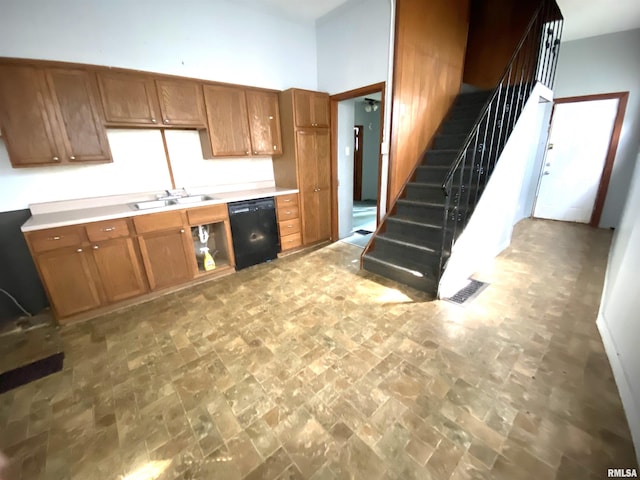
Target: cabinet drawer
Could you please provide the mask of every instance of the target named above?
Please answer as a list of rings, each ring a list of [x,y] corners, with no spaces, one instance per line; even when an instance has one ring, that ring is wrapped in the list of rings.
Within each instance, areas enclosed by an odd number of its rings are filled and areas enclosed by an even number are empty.
[[[282,222],[283,221],[293,219],[299,217],[299,210],[297,205],[289,207],[278,208],[277,213],[278,221]]]
[[[176,228],[180,228],[184,226],[182,211],[168,211],[170,212],[165,212],[134,217],[134,223],[136,231],[139,234],[156,231],[161,231]]]
[[[205,207],[191,209],[187,211],[188,220],[190,225],[203,225],[228,218],[227,204],[219,204]]]
[[[28,240],[34,252],[43,252],[65,247],[77,246],[86,241],[84,230],[82,226],[70,226],[27,233]]]
[[[294,206],[298,206],[298,194],[294,194],[282,195],[276,197],[276,205],[278,209],[288,207]]]
[[[130,236],[130,232],[128,223],[126,219],[115,219],[113,220],[93,223],[86,225],[87,236],[90,241],[94,242],[117,238],[126,237]]]
[[[279,228],[280,236],[283,237],[300,232],[300,228],[301,226],[299,217],[294,219],[279,222]]]
[[[281,250],[284,251],[298,247],[302,245],[302,238],[300,233],[296,233],[289,235],[283,236],[281,239]]]

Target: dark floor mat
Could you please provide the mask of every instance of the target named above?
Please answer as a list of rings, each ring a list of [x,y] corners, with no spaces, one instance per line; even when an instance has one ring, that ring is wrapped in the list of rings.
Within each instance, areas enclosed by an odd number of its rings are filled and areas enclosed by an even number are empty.
[[[469,284],[457,292],[449,298],[444,299],[456,304],[464,304],[469,302],[478,296],[488,285],[488,283],[483,282],[471,279]]]
[[[367,235],[372,233],[374,232],[364,229],[360,229],[353,232],[362,235]]]
[[[0,394],[31,382],[59,371],[63,369],[64,352],[59,352],[18,368],[0,374]]]

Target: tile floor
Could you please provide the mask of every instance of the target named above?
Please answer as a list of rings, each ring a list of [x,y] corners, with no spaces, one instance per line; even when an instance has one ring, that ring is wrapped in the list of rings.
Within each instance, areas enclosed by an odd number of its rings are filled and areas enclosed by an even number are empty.
[[[291,256],[115,314],[61,330],[67,357],[64,371],[0,396],[0,447],[13,459],[10,479],[295,479],[537,479],[606,479],[606,468],[637,466],[623,410],[595,324],[610,238],[610,232],[554,222],[526,221],[517,226],[512,245],[482,277],[492,285],[467,307],[428,301],[420,294],[357,270],[359,248],[340,242],[305,255]]]

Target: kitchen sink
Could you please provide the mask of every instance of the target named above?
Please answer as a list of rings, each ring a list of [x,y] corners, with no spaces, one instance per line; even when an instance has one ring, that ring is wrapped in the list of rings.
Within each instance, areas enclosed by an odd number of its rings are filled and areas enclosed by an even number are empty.
[[[138,202],[131,205],[133,209],[142,210],[158,208],[165,207],[171,205],[175,205],[177,201],[173,200],[151,200],[147,201]]]
[[[194,195],[190,196],[166,199],[161,199],[138,202],[130,205],[135,210],[143,210],[160,208],[173,205],[194,204],[207,201],[216,200],[216,198],[208,195]]]
[[[176,204],[186,204],[197,203],[206,201],[215,200],[216,198],[206,195],[191,195],[193,196],[188,196],[175,199]]]

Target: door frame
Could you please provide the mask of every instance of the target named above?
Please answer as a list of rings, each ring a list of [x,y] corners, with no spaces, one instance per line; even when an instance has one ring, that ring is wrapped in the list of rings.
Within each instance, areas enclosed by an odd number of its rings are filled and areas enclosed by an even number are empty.
[[[330,121],[331,135],[331,186],[332,208],[332,239],[339,239],[338,218],[338,157],[337,146],[338,124],[338,102],[376,93],[381,93],[380,110],[381,119],[380,126],[380,142],[383,143],[384,125],[384,114],[386,82],[381,82],[374,84],[347,91],[330,96],[330,113],[331,117]],[[380,149],[378,164],[378,196],[376,208],[376,223],[379,224],[380,220],[380,206],[382,162],[382,155]]]
[[[618,99],[618,106],[603,169],[602,171],[589,225],[597,228],[599,225],[606,197],[614,163],[627,105],[629,94],[628,90],[625,92],[618,92],[559,98],[555,99],[549,123],[551,130],[553,127],[553,118],[557,104],[561,104],[592,101],[603,100]],[[540,175],[541,180],[545,162],[543,160]],[[548,150],[548,145],[551,135],[548,136],[547,143],[547,152]],[[534,203],[532,214],[536,211]],[[536,195],[536,204],[538,196],[539,191]]]

